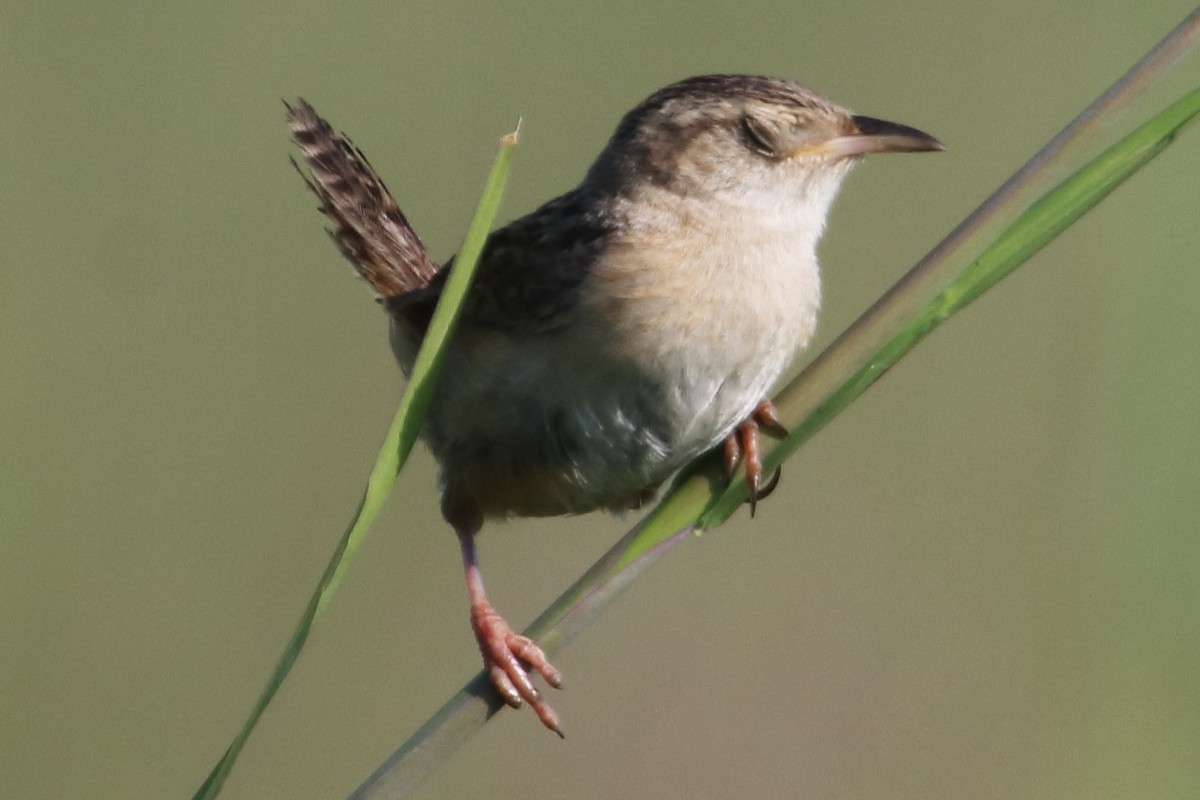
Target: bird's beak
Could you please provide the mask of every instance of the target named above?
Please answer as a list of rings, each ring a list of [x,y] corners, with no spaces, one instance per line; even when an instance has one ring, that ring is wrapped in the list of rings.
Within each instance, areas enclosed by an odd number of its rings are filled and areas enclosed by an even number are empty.
[[[946,148],[934,137],[920,130],[901,124],[870,117],[854,115],[851,119],[849,128],[846,132],[813,146],[804,148],[804,153],[837,158],[857,156],[873,153],[942,151]]]

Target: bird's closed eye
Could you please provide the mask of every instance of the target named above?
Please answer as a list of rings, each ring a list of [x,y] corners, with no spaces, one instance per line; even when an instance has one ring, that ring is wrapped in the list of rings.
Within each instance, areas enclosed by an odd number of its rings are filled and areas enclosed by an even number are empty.
[[[742,114],[741,125],[744,142],[752,150],[769,158],[777,158],[780,153],[776,142],[776,131],[770,126],[750,114]]]

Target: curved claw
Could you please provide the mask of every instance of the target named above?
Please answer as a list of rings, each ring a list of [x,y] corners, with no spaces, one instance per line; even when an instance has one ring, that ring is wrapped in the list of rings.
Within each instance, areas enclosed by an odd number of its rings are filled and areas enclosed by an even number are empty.
[[[758,493],[758,499],[761,500],[766,498],[772,494],[777,487],[781,479],[782,470],[782,466],[778,466],[769,480],[766,486],[761,489]]]

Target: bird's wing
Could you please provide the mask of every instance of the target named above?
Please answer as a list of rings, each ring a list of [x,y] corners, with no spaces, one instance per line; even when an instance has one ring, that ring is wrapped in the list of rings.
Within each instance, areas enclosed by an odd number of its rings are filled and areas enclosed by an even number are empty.
[[[603,220],[589,209],[577,192],[569,192],[547,203],[535,211],[493,232],[486,242],[463,313],[465,318],[476,324],[516,333],[538,333],[557,328],[570,320],[579,303],[579,290],[588,272],[588,266],[599,256],[606,231]],[[425,329],[443,289],[452,258],[424,289],[387,299],[388,309],[418,331]]]

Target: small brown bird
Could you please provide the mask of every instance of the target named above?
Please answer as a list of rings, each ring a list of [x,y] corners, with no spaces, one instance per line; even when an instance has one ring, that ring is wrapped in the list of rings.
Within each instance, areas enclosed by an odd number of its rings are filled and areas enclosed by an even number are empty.
[[[836,192],[852,165],[865,153],[943,150],[937,139],[907,126],[857,115],[796,83],[761,76],[713,75],[689,78],[658,91],[626,114],[578,187],[490,234],[422,434],[441,465],[442,513],[458,534],[464,563],[473,629],[492,683],[510,706],[528,702],[546,727],[560,733],[558,717],[530,681],[531,669],[557,688],[563,679],[535,643],[513,631],[485,597],[474,538],[486,518],[575,514],[598,509],[621,511],[642,506],[682,466],[723,442],[729,469],[744,459],[751,504],[760,493],[759,427],[780,428],[766,394],[813,334],[821,298],[815,250]],[[304,178],[318,198],[338,248],[379,296],[390,318],[392,347],[402,370],[408,375],[449,270],[437,266],[364,156],[302,100],[287,110],[293,136],[312,172]]]

